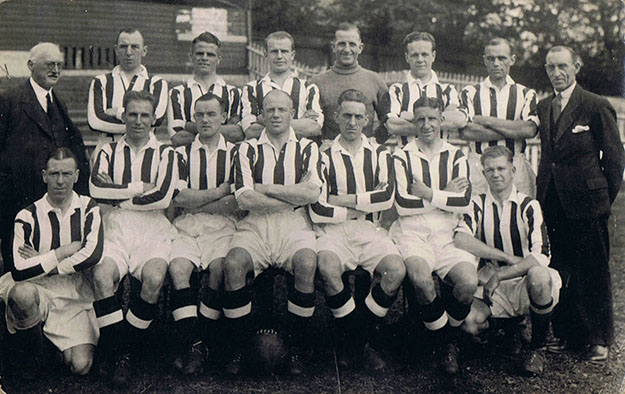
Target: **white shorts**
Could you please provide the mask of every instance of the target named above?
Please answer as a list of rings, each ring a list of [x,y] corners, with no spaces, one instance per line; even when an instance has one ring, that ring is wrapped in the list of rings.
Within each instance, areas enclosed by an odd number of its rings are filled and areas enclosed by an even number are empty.
[[[507,318],[529,314],[530,302],[527,286],[527,276],[520,277],[501,281],[499,285],[491,297],[492,304],[490,307],[492,317],[499,318]],[[475,295],[478,298],[483,299],[483,287],[495,271],[495,269],[491,263],[486,263],[478,272],[479,285]],[[557,270],[547,267],[551,278],[551,294],[554,307],[559,301],[559,296],[562,285],[561,278]]]
[[[169,262],[176,258],[184,258],[191,261],[195,266],[201,270],[205,270],[211,262],[217,259],[225,257],[229,249],[232,236],[235,231],[235,223],[234,219],[228,216],[205,213],[199,213],[195,214],[184,214],[176,218],[173,223],[178,230],[178,234],[172,243]]]
[[[46,337],[62,352],[76,346],[86,344],[96,345],[99,337],[99,331],[93,306],[94,296],[91,286],[83,277],[82,273],[76,273],[69,275],[56,275],[39,278],[24,283],[33,284],[39,295],[39,314],[28,321],[21,321],[16,318],[8,304],[5,310],[5,316],[8,332],[14,333],[18,330],[26,330],[44,321],[43,330]],[[9,293],[16,284],[10,273],[6,273],[0,279],[0,298],[6,305]]]
[[[513,158],[513,164],[516,169],[513,180],[513,183],[520,192],[527,195],[532,198],[536,198],[536,175],[531,167],[531,165],[523,153],[518,153]],[[480,160],[480,156],[473,152],[469,152],[468,159],[470,170],[470,180],[472,188],[472,193],[475,197],[480,194],[485,194],[488,190],[488,185],[486,179],[483,174],[483,169]]]
[[[369,221],[361,220],[350,220],[342,223],[314,226],[318,238],[316,243],[318,252],[327,251],[335,253],[338,257],[341,263],[342,272],[354,270],[359,266],[373,275],[374,271],[381,260],[388,255],[399,255],[399,251],[388,235],[387,231]]]
[[[477,262],[475,256],[454,246],[454,230],[462,219],[460,215],[437,210],[419,215],[403,216],[394,222],[390,229],[390,236],[397,245],[401,255],[405,259],[412,257],[418,257],[426,261],[432,272],[436,273],[439,278],[444,279],[452,268],[458,263],[467,262],[477,267]]]
[[[281,268],[292,274],[292,258],[298,250],[307,249],[316,250],[315,234],[312,230],[304,209],[300,208],[294,211],[288,210],[266,214],[262,214],[251,212],[247,217],[237,222],[236,231],[232,238],[230,249],[237,248],[243,248],[251,255],[254,266],[255,277],[270,266]]]
[[[117,264],[121,279],[128,273],[140,280],[143,267],[146,261],[157,258],[169,261],[171,242],[177,235],[177,230],[169,221],[162,211],[137,211],[114,208],[104,214],[103,220],[104,226],[104,247],[103,258],[111,258]]]

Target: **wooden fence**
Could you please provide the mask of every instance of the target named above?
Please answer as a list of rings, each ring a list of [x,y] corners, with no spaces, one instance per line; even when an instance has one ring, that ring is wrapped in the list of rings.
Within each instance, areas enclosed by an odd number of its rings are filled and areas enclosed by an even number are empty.
[[[248,54],[248,72],[250,80],[255,80],[263,78],[269,71],[269,70],[266,60],[264,47],[255,43],[251,43],[247,46]],[[313,76],[325,70],[324,66],[312,67],[308,66],[297,61],[293,61],[293,69],[297,72],[298,76],[304,79],[309,79]]]

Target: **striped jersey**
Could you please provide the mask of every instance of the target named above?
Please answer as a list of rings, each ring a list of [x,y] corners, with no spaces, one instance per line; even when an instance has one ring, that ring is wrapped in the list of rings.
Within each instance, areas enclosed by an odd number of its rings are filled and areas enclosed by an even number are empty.
[[[137,152],[127,144],[125,135],[120,141],[105,144],[98,153],[95,162],[90,179],[90,195],[100,202],[116,205],[126,209],[142,211],[164,209],[168,207],[173,196],[177,182],[178,172],[175,152],[172,147],[159,143],[152,133],[147,143]],[[95,175],[100,173],[106,174],[112,179],[113,183],[103,182]],[[154,185],[153,189],[143,192],[143,183],[149,183]]]
[[[47,192],[43,197],[19,212],[15,219],[15,227],[13,244],[14,268],[12,275],[15,281],[28,280],[48,275],[55,267],[61,276],[81,271],[98,263],[102,257],[103,247],[103,228],[99,208],[95,201],[87,196],[81,196],[72,191],[72,202],[64,215],[59,208],[52,207],[47,199]],[[81,242],[81,248],[75,253],[59,262],[55,255],[55,250],[76,241]],[[38,256],[26,259],[20,256],[18,249],[23,246],[30,246],[38,252]]]
[[[218,187],[225,182],[233,183],[232,160],[237,148],[236,145],[226,141],[224,137],[221,135],[217,146],[213,151],[209,151],[208,147],[201,142],[198,134],[190,145],[177,147],[176,152],[180,161],[179,164],[178,190],[188,189],[201,190],[206,190]]]
[[[269,92],[275,89],[282,90],[289,94],[293,101],[293,107],[295,111],[294,119],[301,119],[307,110],[313,110],[319,115],[316,121],[322,127],[324,119],[320,104],[319,90],[316,85],[298,77],[293,75],[289,76],[285,81],[282,88],[270,78],[269,73],[261,79],[248,82],[243,89],[242,94],[242,126],[244,130],[250,127],[252,123],[256,122],[256,118],[261,112],[265,95]]]
[[[245,190],[253,190],[256,183],[263,184],[270,184],[293,185],[299,183],[303,176],[308,173],[310,174],[310,181],[321,188],[320,161],[318,147],[313,141],[305,138],[297,139],[295,133],[291,127],[287,142],[279,149],[272,144],[267,135],[267,131],[263,130],[258,139],[247,140],[240,144],[234,162],[235,197],[240,196]]]
[[[236,87],[228,84],[219,76],[215,83],[211,85],[208,89],[204,89],[200,83],[191,78],[184,83],[176,86],[169,91],[169,105],[167,114],[168,126],[170,134],[183,130],[187,121],[194,121],[193,116],[195,112],[195,103],[197,99],[205,94],[212,93],[221,98],[224,102],[227,115],[225,123],[239,121],[241,113],[241,95],[240,90]]]
[[[465,214],[465,221],[471,229],[476,237],[486,244],[512,255],[520,257],[534,256],[539,263],[545,266],[549,264],[550,250],[546,226],[544,222],[539,202],[519,192],[514,186],[510,195],[501,205],[496,201],[490,192],[475,197],[472,202],[473,208],[471,214]]]
[[[428,82],[424,84],[418,79],[414,78],[410,72],[407,73],[406,82],[392,84],[389,89],[390,106],[389,117],[400,117],[402,112],[413,113],[413,106],[416,101],[423,96],[427,97],[438,98],[444,102],[444,110],[451,105],[458,107],[460,104],[458,93],[456,89],[453,85],[439,82],[437,75],[434,71],[431,71],[431,78]]]
[[[368,213],[365,218],[373,222],[379,218],[379,213],[392,207],[395,186],[392,162],[392,157],[385,147],[363,136],[361,146],[355,157],[340,145],[340,134],[322,154],[322,170],[323,180],[322,191],[318,202],[309,206],[309,211],[312,221],[316,223],[330,223],[345,222],[348,208],[331,205],[328,201],[329,195],[356,195],[356,209]],[[379,183],[385,183],[386,187],[379,190],[374,190]]]
[[[98,75],[92,81],[89,88],[87,117],[90,128],[96,131],[113,134],[124,134],[125,126],[122,120],[123,106],[123,98],[126,92],[132,90],[138,91],[145,90],[150,92],[154,97],[157,103],[155,110],[156,121],[155,126],[161,125],[165,117],[167,106],[167,94],[168,88],[167,81],[158,76],[148,74],[147,69],[142,65],[141,72],[129,80],[122,74],[120,66],[115,66],[110,73]],[[106,114],[105,109],[118,108],[118,113],[114,116]]]
[[[444,211],[458,213],[466,213],[470,210],[471,192],[470,187],[463,193],[444,190],[451,180],[459,177],[469,179],[469,169],[467,159],[460,149],[441,139],[442,144],[438,153],[430,158],[421,151],[414,139],[401,149],[396,151],[394,155],[394,166],[396,181],[396,187],[395,206],[400,216],[421,214],[433,211],[438,209]],[[432,189],[433,195],[431,202],[411,194],[409,190],[414,178],[418,179]]]
[[[467,86],[461,91],[461,101],[471,118],[476,115],[488,116],[508,120],[520,120],[531,121],[538,125],[537,106],[537,96],[534,90],[516,82],[508,75],[504,87],[500,90],[492,84],[489,78],[475,85]],[[484,142],[476,141],[470,143],[471,149],[479,155],[487,146],[502,145],[507,147],[514,153],[520,153],[524,152],[526,145],[525,139],[517,140],[506,138],[500,140]]]

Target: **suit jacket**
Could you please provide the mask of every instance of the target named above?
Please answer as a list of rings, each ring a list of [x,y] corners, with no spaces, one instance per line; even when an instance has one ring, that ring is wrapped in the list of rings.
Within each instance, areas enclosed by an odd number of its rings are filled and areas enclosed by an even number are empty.
[[[567,105],[556,122],[552,121],[552,105],[553,95],[540,101],[537,108],[540,121],[541,155],[537,178],[537,198],[544,208],[549,187],[555,186],[561,207],[568,219],[590,219],[609,215],[611,206],[621,186],[625,164],[625,155],[617,127],[615,110],[606,99],[585,90],[578,85],[574,89]]]
[[[12,232],[14,217],[19,211],[43,196],[47,189],[43,181],[41,171],[46,165],[46,159],[57,147],[52,134],[50,119],[37,100],[35,93],[29,81],[0,97],[0,237],[4,238]],[[78,160],[79,176],[75,189],[78,193],[88,195],[89,162],[81,134],[69,117],[65,106],[53,91],[53,98],[65,123],[69,144],[68,148],[75,154]]]

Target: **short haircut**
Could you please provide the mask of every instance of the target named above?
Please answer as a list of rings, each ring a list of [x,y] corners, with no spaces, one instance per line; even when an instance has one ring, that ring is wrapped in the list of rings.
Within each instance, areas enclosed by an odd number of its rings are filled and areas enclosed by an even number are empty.
[[[196,101],[194,105],[194,108],[196,108],[198,103],[201,102],[206,102],[214,100],[216,100],[219,104],[221,111],[221,112],[225,112],[225,101],[220,97],[213,93],[209,92],[199,97]]]
[[[59,160],[72,159],[77,167],[78,162],[76,157],[74,153],[70,149],[66,147],[61,147],[52,151],[48,156],[46,160],[46,169],[51,159],[52,160]]]
[[[145,45],[145,40],[142,33],[136,28],[132,27],[126,27],[124,28],[123,28],[119,31],[115,42],[116,44],[119,42],[119,38],[122,33],[132,34],[136,32],[140,34]]]
[[[426,32],[412,32],[406,35],[402,43],[407,53],[407,47],[410,43],[418,41],[425,41],[430,42],[432,47],[432,51],[436,51],[436,42],[434,37],[430,33]]]
[[[40,42],[34,46],[30,49],[29,58],[31,61],[36,59],[43,52],[51,49],[55,49],[60,52],[60,49],[58,45],[54,43],[48,42]]]
[[[574,63],[579,63],[580,67],[584,64],[580,56],[571,47],[567,46],[555,46],[550,49],[549,50],[547,54],[551,53],[552,52],[560,52],[564,51],[569,52],[570,55]]]
[[[370,104],[370,100],[366,96],[365,94],[358,90],[354,89],[347,89],[340,94],[338,98],[338,106],[347,101],[363,103],[366,107]]]
[[[490,146],[485,149],[482,153],[480,160],[482,167],[487,159],[493,159],[499,157],[506,157],[507,162],[513,163],[513,154],[511,150],[504,146],[498,145]]]
[[[337,31],[349,31],[353,30],[357,32],[360,39],[362,40],[362,36],[360,30],[355,24],[347,22],[341,22],[335,31],[335,36]]]
[[[268,51],[268,44],[269,40],[273,39],[276,40],[285,39],[289,39],[291,43],[291,50],[294,50],[295,46],[295,42],[294,39],[291,34],[285,31],[277,31],[267,35],[264,41],[266,51],[267,49]]]
[[[421,96],[413,105],[413,114],[419,108],[425,107],[429,108],[438,109],[442,114],[443,110],[443,102],[440,98],[433,97]]]
[[[293,108],[293,100],[289,94],[284,91],[280,89],[273,89],[264,96],[263,101],[263,108],[265,104],[265,101],[270,97],[279,94],[284,96],[288,98],[291,108]]]
[[[133,101],[147,101],[151,104],[152,108],[152,114],[154,114],[156,106],[156,101],[153,95],[148,91],[143,90],[139,91],[131,90],[126,92],[123,98],[123,104],[124,108],[127,108],[129,104]]]
[[[513,52],[513,47],[509,40],[506,39],[501,37],[495,37],[488,41],[484,48],[493,46],[502,45],[506,45],[509,49],[510,55],[512,55],[514,51]]]
[[[192,44],[192,48],[193,50],[194,45],[199,42],[204,42],[209,44],[213,44],[220,48],[222,44],[218,37],[217,37],[213,34],[209,32],[205,31],[193,39]]]

